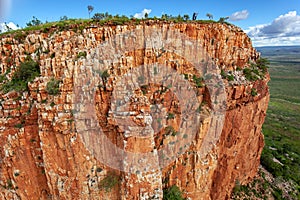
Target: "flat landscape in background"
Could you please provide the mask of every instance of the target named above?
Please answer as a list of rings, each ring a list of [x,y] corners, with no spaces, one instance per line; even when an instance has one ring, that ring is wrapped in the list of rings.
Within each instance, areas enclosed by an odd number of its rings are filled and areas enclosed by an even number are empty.
[[[270,94],[270,100],[266,118],[263,128],[263,133],[265,137],[265,145],[261,159],[262,166],[270,172],[274,178],[272,185],[276,187],[273,188],[273,196],[277,199],[300,199],[300,115],[300,46],[290,46],[288,47],[261,47],[256,49],[262,54],[262,57],[267,58],[270,62],[269,72],[271,77],[269,84]],[[288,183],[290,188],[284,186],[284,183]]]
[[[262,165],[275,176],[281,176],[285,178],[294,180],[300,186],[300,46],[294,47],[270,47],[258,48],[264,58],[265,56],[270,62],[270,66],[269,70],[271,78],[269,83],[270,93],[271,96],[265,123],[263,127],[263,132],[265,136],[265,146],[262,158]]]

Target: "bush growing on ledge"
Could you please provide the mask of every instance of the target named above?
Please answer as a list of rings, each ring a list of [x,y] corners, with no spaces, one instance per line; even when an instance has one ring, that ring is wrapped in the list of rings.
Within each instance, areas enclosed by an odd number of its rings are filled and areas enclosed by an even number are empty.
[[[226,71],[222,69],[221,71],[221,75],[222,79],[227,79],[229,81],[234,81],[234,75],[230,73],[232,72],[226,72]]]
[[[175,136],[178,134],[172,126],[167,126],[165,129],[165,131],[166,135],[170,135]]]
[[[77,56],[77,60],[78,59],[82,57],[86,58],[87,54],[84,50],[83,52],[79,52]]]
[[[11,80],[2,85],[1,90],[5,93],[14,90],[18,92],[22,92],[28,90],[28,83],[32,81],[37,77],[40,76],[40,71],[39,64],[31,59],[28,60],[20,64],[16,71],[13,75]]]
[[[175,114],[173,113],[168,113],[167,117],[168,121],[170,119],[174,119],[175,118]]]
[[[182,193],[179,188],[175,185],[174,185],[169,188],[163,190],[163,200],[184,200],[186,199],[182,197]]]
[[[259,93],[257,93],[257,89],[253,88],[251,90],[251,95],[253,96],[255,96]]]
[[[260,59],[256,61],[256,66],[264,72],[262,73],[266,73],[268,66],[270,63],[266,58],[260,58]]]
[[[111,173],[113,174],[108,174],[105,178],[100,181],[100,185],[98,186],[102,189],[105,189],[106,192],[109,192],[113,187],[119,183],[119,177],[115,174]]]
[[[47,94],[53,95],[57,95],[59,92],[59,85],[61,81],[62,80],[58,80],[54,78],[50,78],[52,79],[47,83],[46,90],[49,93]]]
[[[256,63],[250,63],[250,67],[246,68],[243,69],[243,72],[247,80],[251,81],[255,81],[259,79],[262,79],[265,75],[266,74],[269,63],[269,61],[268,60],[264,58],[261,58],[257,60]]]
[[[203,87],[203,83],[201,82],[203,82],[203,78],[201,77],[199,77],[195,75],[193,75],[193,81],[196,85],[197,88],[199,88]]]

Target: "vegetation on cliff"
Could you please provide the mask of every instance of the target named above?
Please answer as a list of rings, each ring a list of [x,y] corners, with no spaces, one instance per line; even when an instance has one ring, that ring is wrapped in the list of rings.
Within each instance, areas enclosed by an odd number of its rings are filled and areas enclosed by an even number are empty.
[[[199,23],[224,23],[232,25],[226,21],[228,18],[221,17],[218,21],[214,21],[211,16],[208,20],[190,20],[189,14],[175,16],[164,14],[160,17],[155,16],[151,18],[147,16],[142,19],[135,18],[132,16],[129,17],[124,15],[112,15],[106,12],[107,13],[95,13],[92,18],[87,19],[83,19],[69,18],[66,16],[61,17],[59,21],[49,22],[44,23],[33,15],[33,19],[26,23],[27,26],[24,28],[16,30],[11,30],[11,29],[6,32],[0,34],[1,35],[13,34],[15,38],[24,39],[26,35],[33,31],[41,31],[45,33],[50,32],[67,30],[80,31],[88,27],[108,25],[114,25],[135,24],[139,24],[151,21],[156,21],[156,22],[160,21],[178,23],[183,22],[187,22],[191,21]]]
[[[168,188],[164,189],[163,194],[164,192],[163,196],[163,200],[184,200],[183,196],[182,198],[182,193],[179,188],[175,185],[172,186]]]
[[[40,76],[40,68],[38,63],[29,58],[24,62],[20,64],[17,68],[10,81],[6,78],[6,74],[1,75],[1,82],[5,83],[1,85],[1,90],[5,93],[6,93],[13,90],[20,92],[22,92],[28,89],[28,83],[34,80],[34,78]]]

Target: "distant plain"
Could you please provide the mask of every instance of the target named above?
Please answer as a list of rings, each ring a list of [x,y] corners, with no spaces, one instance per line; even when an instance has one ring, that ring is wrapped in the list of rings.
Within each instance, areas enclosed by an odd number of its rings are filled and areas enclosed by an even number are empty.
[[[256,49],[262,54],[262,57],[267,58],[270,62],[269,72],[271,77],[269,84],[270,94],[270,100],[266,118],[263,128],[263,133],[265,137],[265,145],[261,160],[261,164],[276,177],[281,177],[287,181],[291,180],[295,183],[295,193],[299,194],[300,188],[300,46],[292,46],[288,47],[260,47]]]

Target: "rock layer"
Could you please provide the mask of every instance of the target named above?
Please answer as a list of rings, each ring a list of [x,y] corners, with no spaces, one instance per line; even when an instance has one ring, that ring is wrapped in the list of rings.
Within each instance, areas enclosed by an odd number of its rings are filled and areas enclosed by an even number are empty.
[[[236,182],[247,183],[256,175],[264,142],[261,127],[264,121],[269,98],[267,83],[269,79],[268,74],[262,79],[235,83],[224,79],[225,91],[227,97],[224,123],[219,140],[205,155],[201,155],[202,140],[213,122],[209,116],[213,104],[207,86],[196,87],[193,78],[197,73],[186,59],[169,52],[164,52],[161,48],[157,55],[157,49],[136,49],[123,55],[108,67],[109,77],[101,85],[95,93],[95,104],[98,123],[103,128],[103,132],[112,143],[122,149],[135,152],[159,151],[179,129],[180,124],[177,120],[181,112],[176,113],[178,99],[174,98],[168,88],[158,85],[147,85],[146,90],[136,92],[137,103],[132,103],[130,109],[137,114],[131,117],[138,124],[145,126],[138,116],[141,110],[149,111],[154,100],[163,106],[165,114],[174,113],[163,120],[165,129],[148,139],[143,140],[127,136],[113,119],[110,112],[113,93],[117,83],[128,70],[145,64],[160,63],[175,69],[187,78],[194,87],[199,102],[206,102],[201,111],[200,127],[187,151],[180,155],[160,171],[146,173],[127,170],[127,172],[114,169],[101,162],[84,144],[85,138],[80,137],[74,116],[74,86],[80,81],[73,78],[80,72],[90,80],[88,70],[82,67],[88,65],[95,51],[104,41],[108,41],[116,35],[138,30],[146,30],[150,27],[159,30],[174,30],[197,42],[220,69],[231,71],[249,66],[249,62],[254,62],[260,57],[252,46],[249,37],[235,26],[217,23],[174,23],[150,21],[137,25],[132,24],[115,26],[111,25],[89,27],[76,31],[60,31],[49,33],[32,32],[28,34],[23,41],[14,35],[1,36],[0,45],[0,64],[2,75],[10,78],[19,64],[29,56],[40,63],[41,76],[28,84],[29,91],[21,93],[11,92],[1,95],[0,128],[1,158],[0,194],[2,199],[137,199],[162,198],[163,189],[176,184],[183,192],[183,196],[193,199],[228,199]],[[58,95],[47,94],[46,86],[52,77],[62,80]],[[99,146],[104,145],[92,135],[90,141],[96,141]],[[146,41],[145,33],[141,31],[139,37]],[[87,52],[86,58],[79,57],[80,52]],[[175,38],[171,34],[160,40]],[[126,167],[126,158],[119,162]],[[171,125],[175,131],[166,130]],[[250,94],[255,89],[257,95]],[[112,158],[116,155],[112,154],[108,156]],[[159,90],[164,92],[154,93]]]

